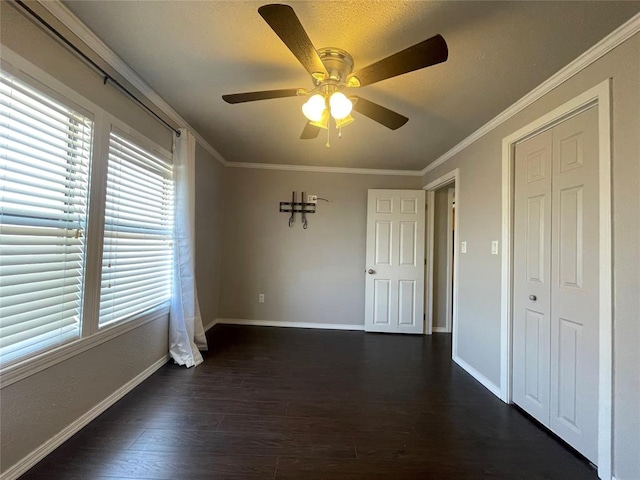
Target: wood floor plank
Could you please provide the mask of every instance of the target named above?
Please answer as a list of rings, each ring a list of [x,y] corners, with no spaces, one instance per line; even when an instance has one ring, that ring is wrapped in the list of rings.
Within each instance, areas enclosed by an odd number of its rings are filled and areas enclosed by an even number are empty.
[[[76,476],[88,480],[102,476],[131,479],[138,478],[165,480],[182,479],[228,479],[232,480],[241,479],[272,479],[275,473],[276,457],[252,456],[230,456],[205,453],[190,453],[185,451],[163,452],[142,452],[125,450],[113,451],[108,450],[62,449],[59,455],[51,455],[24,476],[24,480],[45,479],[64,479]]]
[[[351,434],[360,433],[366,433],[378,431],[396,431],[408,433],[412,431],[413,424],[410,419],[405,418],[402,422],[392,417],[359,416],[352,418],[309,417],[296,417],[288,416],[284,417],[268,416],[226,415],[218,427],[219,431],[236,432],[248,432],[263,433],[267,432],[335,434],[337,432],[343,432]]]
[[[331,435],[280,433],[258,433],[254,432],[240,433],[197,431],[161,430],[151,429],[145,431],[130,448],[130,450],[157,451],[169,451],[183,450],[191,452],[207,452],[223,455],[253,455],[268,456],[291,455],[300,458],[356,458],[353,437],[345,435]]]

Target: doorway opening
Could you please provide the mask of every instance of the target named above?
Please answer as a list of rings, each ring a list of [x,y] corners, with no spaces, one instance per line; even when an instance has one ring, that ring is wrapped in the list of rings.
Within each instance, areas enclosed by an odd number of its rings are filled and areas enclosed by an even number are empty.
[[[452,358],[457,358],[457,306],[458,262],[459,253],[457,237],[459,212],[459,170],[455,169],[430,183],[424,187],[427,192],[427,216],[426,243],[427,247],[425,280],[425,330],[427,334],[438,333],[452,333]]]

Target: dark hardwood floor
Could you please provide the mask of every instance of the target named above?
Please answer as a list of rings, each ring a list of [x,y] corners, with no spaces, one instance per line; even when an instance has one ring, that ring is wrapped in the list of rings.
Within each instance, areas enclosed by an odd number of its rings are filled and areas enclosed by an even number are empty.
[[[442,333],[423,337],[261,327],[217,326],[208,333],[210,348],[203,365],[189,370],[168,364],[28,472],[23,479],[339,479],[594,479],[598,476],[585,463],[513,407],[505,405],[450,360],[450,336]]]

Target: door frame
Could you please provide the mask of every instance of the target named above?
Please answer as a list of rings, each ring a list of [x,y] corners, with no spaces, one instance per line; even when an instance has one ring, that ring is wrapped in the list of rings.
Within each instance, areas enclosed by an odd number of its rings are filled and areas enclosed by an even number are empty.
[[[460,191],[460,169],[456,168],[433,181],[423,187],[426,191],[427,203],[427,214],[426,229],[427,233],[426,250],[427,267],[425,271],[425,303],[426,323],[425,334],[433,334],[433,305],[434,281],[433,277],[434,271],[434,238],[435,212],[433,207],[435,203],[435,191],[444,186],[453,183],[454,187],[454,195],[456,203],[456,211],[454,223],[454,229],[456,233],[456,238],[453,253],[452,317],[450,327],[452,334],[452,358],[457,358],[458,285],[459,277],[459,227],[460,209],[459,205]]]
[[[446,279],[447,283],[446,294],[446,322],[444,332],[448,333],[452,333],[453,299],[453,273],[454,251],[454,247],[453,243],[455,230],[452,224],[452,219],[455,220],[454,214],[455,188],[450,187],[447,192],[447,248],[446,252],[447,256],[447,264]]]
[[[513,295],[513,233],[515,150],[515,145],[593,107],[598,106],[599,166],[599,361],[598,430],[598,474],[601,479],[611,479],[612,461],[613,339],[612,282],[612,223],[611,150],[611,79],[607,79],[557,108],[504,138],[502,142],[502,250],[501,315],[501,399],[507,403],[512,403]]]

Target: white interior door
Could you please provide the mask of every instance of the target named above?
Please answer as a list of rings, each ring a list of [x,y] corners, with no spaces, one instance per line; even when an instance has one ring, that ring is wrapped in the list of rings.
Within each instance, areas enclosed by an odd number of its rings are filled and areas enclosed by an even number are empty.
[[[549,426],[550,381],[551,251],[551,219],[552,131],[548,130],[516,146],[514,225],[514,294],[513,317],[513,401],[542,423]]]
[[[551,261],[552,266],[551,353],[551,368],[550,428],[595,464],[597,465],[599,332],[599,199],[598,176],[598,108],[591,109],[553,128],[552,246]]]
[[[513,350],[513,398],[516,403],[579,451],[593,463],[597,462],[599,294],[599,268],[598,119],[597,108],[592,108],[516,146],[515,193]]]
[[[415,333],[420,334],[424,333],[424,263],[425,233],[425,190],[368,190],[365,288],[365,331],[374,332]]]

